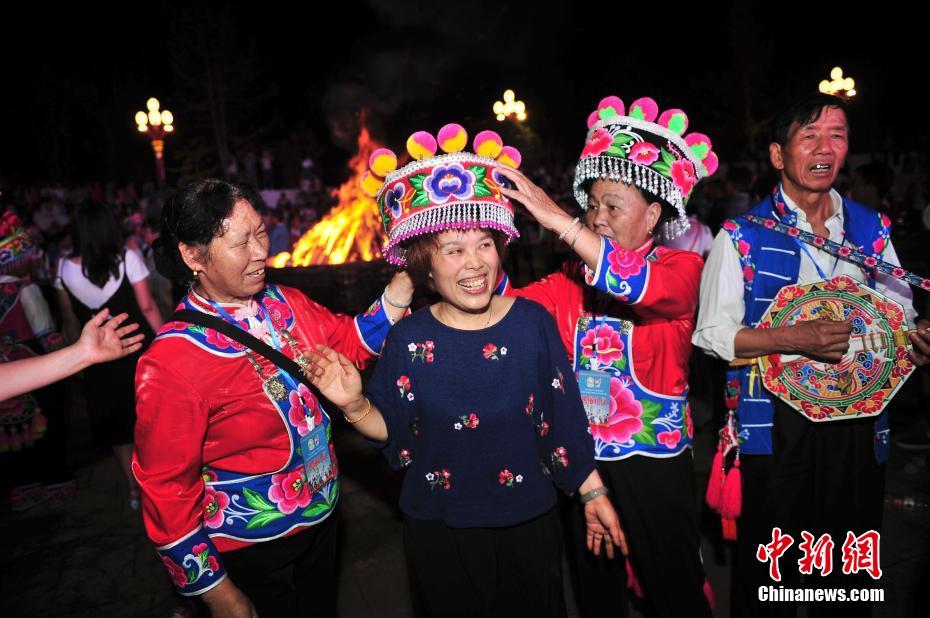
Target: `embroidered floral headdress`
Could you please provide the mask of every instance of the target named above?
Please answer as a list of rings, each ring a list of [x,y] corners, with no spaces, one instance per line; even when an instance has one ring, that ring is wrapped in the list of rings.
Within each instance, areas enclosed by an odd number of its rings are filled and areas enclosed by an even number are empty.
[[[0,218],[0,274],[8,272],[16,265],[26,260],[36,256],[36,248],[19,219],[12,211],[5,211]]]
[[[702,179],[713,174],[719,165],[708,136],[695,132],[685,135],[689,120],[681,109],[669,109],[660,114],[657,102],[647,97],[634,100],[627,115],[623,102],[617,96],[608,96],[601,100],[596,110],[589,115],[587,140],[576,168],[573,190],[577,201],[583,209],[587,209],[588,196],[583,185],[588,181],[598,179],[619,180],[653,193],[676,208],[679,217],[665,223],[660,233],[664,238],[674,238],[685,232],[689,226],[684,207],[697,183]]]
[[[360,180],[363,191],[377,200],[380,214],[389,239],[382,253],[389,262],[402,266],[406,263],[404,241],[416,236],[445,230],[477,227],[496,229],[508,235],[508,242],[519,235],[514,224],[514,210],[508,199],[500,191],[501,187],[510,187],[509,182],[495,169],[502,164],[517,168],[521,161],[521,155],[514,147],[504,146],[499,135],[492,131],[483,131],[477,134],[473,142],[474,153],[464,151],[468,138],[465,129],[457,124],[448,124],[441,128],[435,137],[428,132],[418,131],[410,136],[406,145],[412,161],[399,169],[397,156],[388,149],[378,149],[370,156],[369,169]],[[436,155],[437,147],[445,153]]]

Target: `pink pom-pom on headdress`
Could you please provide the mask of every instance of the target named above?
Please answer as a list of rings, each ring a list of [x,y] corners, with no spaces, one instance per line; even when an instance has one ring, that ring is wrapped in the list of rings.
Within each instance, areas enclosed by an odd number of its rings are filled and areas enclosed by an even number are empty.
[[[600,120],[599,114],[599,110],[595,110],[587,117],[587,126],[589,129],[592,128],[597,121]]]
[[[396,169],[398,161],[396,156],[391,150],[384,148],[379,148],[372,153],[369,159],[369,167],[372,173],[383,178]]]
[[[515,148],[511,146],[506,146],[502,148],[501,152],[496,159],[499,162],[514,168],[518,168],[522,160],[522,157],[519,151]]]
[[[648,122],[654,122],[658,114],[658,105],[651,97],[644,97],[634,101],[630,108],[629,116]]]
[[[712,148],[712,144],[709,137],[701,133],[694,132],[689,134],[684,137],[685,142],[697,158],[702,159],[706,158]]]
[[[683,110],[675,108],[664,111],[658,118],[658,124],[679,135],[683,135],[688,126],[688,120],[687,116]]]
[[[625,108],[624,104],[620,98],[612,95],[603,98],[598,105],[598,114],[600,119],[609,118],[615,116],[623,116],[625,113]]]
[[[707,176],[713,175],[717,170],[719,166],[719,161],[717,156],[712,150],[707,155],[707,157],[702,160],[707,172]]]
[[[453,153],[463,151],[467,144],[467,134],[465,130],[461,125],[455,123],[451,123],[442,127],[437,134],[439,146],[445,153]]]
[[[430,133],[423,131],[417,131],[409,137],[406,144],[407,150],[411,157],[415,160],[422,160],[427,159],[435,155],[437,148],[437,141]]]
[[[473,148],[475,153],[480,156],[494,159],[499,155],[503,147],[503,143],[501,138],[496,132],[489,130],[485,130],[478,133],[473,140]]]
[[[363,192],[370,197],[375,198],[378,192],[384,184],[384,180],[375,175],[370,171],[366,171],[360,180],[360,186]]]

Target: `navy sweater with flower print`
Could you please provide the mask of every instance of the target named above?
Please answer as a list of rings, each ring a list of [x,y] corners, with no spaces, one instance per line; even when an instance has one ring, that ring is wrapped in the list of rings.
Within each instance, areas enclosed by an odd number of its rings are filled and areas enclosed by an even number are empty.
[[[574,493],[594,468],[593,445],[578,388],[553,318],[537,303],[518,298],[501,321],[486,329],[471,331],[457,330],[440,323],[426,307],[392,327],[366,393],[385,418],[390,439],[381,448],[395,469],[407,468],[399,505],[404,513],[417,519],[440,520],[453,527],[497,527],[517,524],[541,515],[555,505],[555,488]]]

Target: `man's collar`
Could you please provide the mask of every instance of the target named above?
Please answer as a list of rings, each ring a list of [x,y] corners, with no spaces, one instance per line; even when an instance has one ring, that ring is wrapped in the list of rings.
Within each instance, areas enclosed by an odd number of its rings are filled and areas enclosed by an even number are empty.
[[[807,219],[805,211],[799,207],[785,191],[783,185],[779,182],[779,190],[786,207],[796,214],[798,223],[802,222],[807,223]],[[843,220],[842,203],[842,197],[835,189],[831,188],[829,193],[831,200],[833,211],[826,221],[828,221],[837,216],[841,222]]]

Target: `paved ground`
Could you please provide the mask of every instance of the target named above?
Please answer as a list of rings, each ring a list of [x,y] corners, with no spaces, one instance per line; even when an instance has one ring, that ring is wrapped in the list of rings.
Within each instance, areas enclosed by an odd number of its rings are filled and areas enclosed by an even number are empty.
[[[55,507],[43,505],[22,513],[12,513],[5,501],[0,506],[0,537],[4,558],[0,572],[0,616],[147,616],[168,618],[178,601],[143,533],[140,517],[128,509],[124,485],[113,459],[91,447],[83,418],[74,419],[71,449],[79,491],[69,503]],[[339,596],[340,615],[349,618],[387,618],[411,616],[396,504],[400,478],[390,472],[380,456],[347,427],[338,428],[336,436],[344,481],[340,503],[345,521]],[[887,601],[875,607],[875,617],[917,616],[916,601],[930,584],[930,509],[897,510],[886,507],[882,546],[883,586]],[[930,468],[924,455],[915,456],[896,449],[888,469],[888,494],[930,502]],[[714,546],[710,540],[716,536],[716,519],[707,516],[704,552],[708,573],[718,600],[717,616],[728,616],[727,550]],[[699,486],[703,488],[710,460],[712,431],[709,426],[699,431],[695,452]],[[909,407],[928,405],[919,399],[919,389],[913,388],[899,399]],[[901,430],[913,425],[920,416],[901,413],[896,424]],[[570,600],[570,616],[577,616]]]

